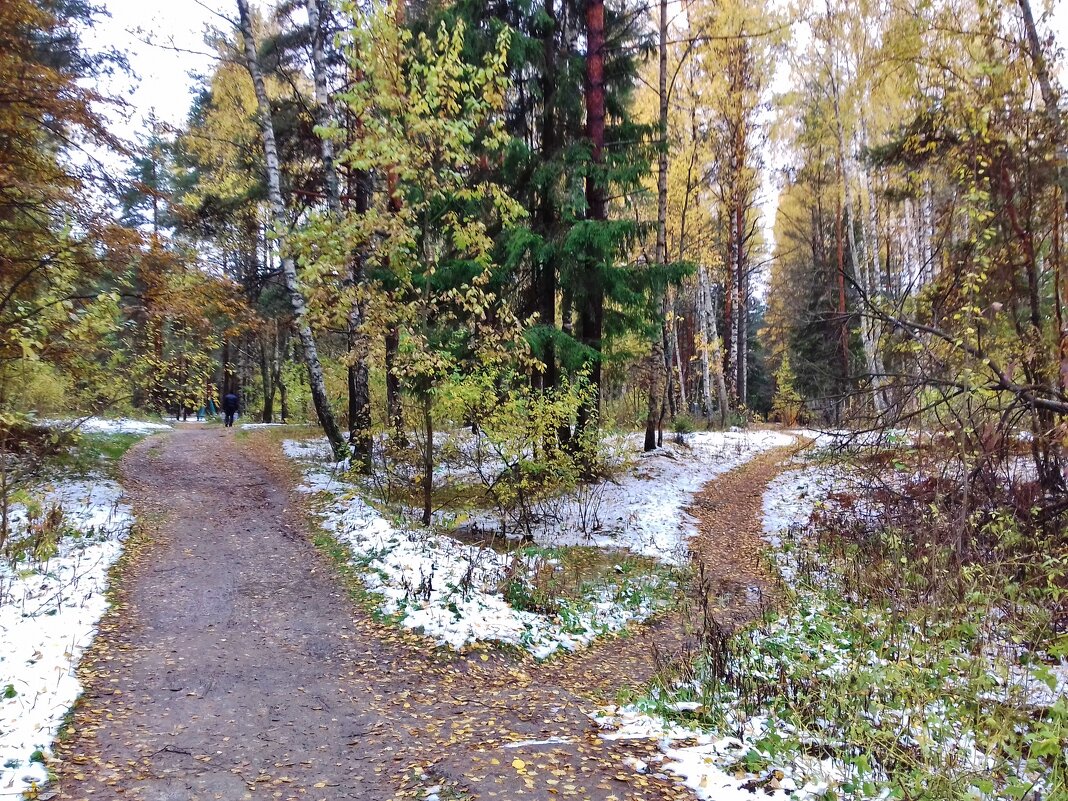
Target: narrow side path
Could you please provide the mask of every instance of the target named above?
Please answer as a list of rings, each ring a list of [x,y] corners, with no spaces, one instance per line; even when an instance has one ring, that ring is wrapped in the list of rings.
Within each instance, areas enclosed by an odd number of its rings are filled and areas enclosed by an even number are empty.
[[[763,555],[767,547],[763,527],[763,499],[770,482],[783,472],[786,461],[804,446],[790,445],[760,453],[738,469],[728,472],[704,487],[697,495],[689,510],[698,522],[699,533],[691,542],[691,552],[701,592],[709,601],[709,609],[722,627],[735,628],[745,625],[779,602],[780,586]]]
[[[699,580],[688,590],[688,604],[623,637],[607,639],[568,658],[553,660],[523,672],[526,690],[512,694],[512,706],[505,702],[507,693],[496,693],[484,699],[503,716],[525,707],[542,720],[539,742],[480,748],[476,753],[450,752],[436,765],[436,772],[470,791],[470,798],[511,798],[506,794],[485,793],[464,776],[495,761],[505,765],[517,758],[553,777],[562,767],[569,780],[552,786],[556,793],[533,797],[638,798],[692,798],[685,788],[660,781],[655,768],[659,745],[655,740],[605,740],[585,715],[601,704],[612,703],[621,689],[639,691],[674,659],[693,659],[699,646],[704,608],[699,596],[708,598],[708,610],[721,626],[742,627],[777,601],[776,583],[763,561],[763,497],[765,490],[799,448],[793,445],[770,450],[707,483],[688,510],[697,520],[699,533],[691,542],[691,558]],[[636,773],[632,766],[636,759],[653,766],[647,774]],[[611,780],[627,779],[623,788],[604,781],[606,773]]]
[[[624,638],[605,641],[569,659],[548,663],[538,672],[546,679],[571,687],[584,687],[586,693],[610,700],[621,687],[638,688],[651,680],[662,661],[693,650],[703,622],[702,594],[707,600],[709,610],[721,625],[736,627],[745,625],[778,601],[777,581],[768,571],[762,555],[766,544],[763,539],[763,496],[769,484],[783,471],[785,462],[799,451],[799,446],[791,445],[762,452],[742,465],[706,483],[687,511],[697,520],[698,534],[690,541],[690,556],[695,577],[694,586],[687,588],[687,604]]]

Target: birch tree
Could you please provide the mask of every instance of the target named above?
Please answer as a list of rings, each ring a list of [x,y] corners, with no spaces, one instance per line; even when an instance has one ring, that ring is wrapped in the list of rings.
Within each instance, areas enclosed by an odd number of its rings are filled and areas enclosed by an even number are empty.
[[[248,0],[237,0],[239,19],[239,33],[242,40],[245,65],[252,79],[257,103],[257,114],[264,152],[268,199],[273,232],[279,243],[283,281],[293,310],[294,324],[301,345],[303,358],[307,370],[313,401],[319,421],[329,441],[335,457],[339,460],[348,457],[348,448],[335,419],[326,387],[326,383],[316,341],[307,317],[306,301],[302,293],[293,255],[289,252],[287,211],[281,192],[280,166],[273,122],[263,74],[259,61]]]

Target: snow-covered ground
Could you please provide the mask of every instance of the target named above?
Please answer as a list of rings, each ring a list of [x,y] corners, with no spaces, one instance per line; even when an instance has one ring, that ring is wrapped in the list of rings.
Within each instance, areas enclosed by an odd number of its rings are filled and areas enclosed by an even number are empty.
[[[942,771],[957,778],[976,801],[1006,798],[1014,781],[1040,799],[1048,796],[1041,768],[985,751],[976,743],[975,700],[981,698],[996,708],[1021,710],[1018,721],[1068,700],[1068,662],[1048,664],[1009,642],[980,611],[972,622],[987,640],[989,651],[976,658],[966,643],[952,644],[961,632],[953,622],[917,629],[889,649],[884,643],[889,622],[883,610],[863,607],[836,595],[831,578],[819,571],[796,575],[800,560],[814,556],[803,534],[809,518],[848,477],[833,467],[799,462],[772,481],[763,498],[765,534],[784,579],[797,590],[784,614],[735,638],[732,670],[742,672],[754,687],[774,688],[784,683],[841,698],[838,713],[828,709],[813,721],[783,698],[756,703],[726,684],[707,677],[676,686],[666,693],[655,691],[632,705],[604,707],[592,716],[608,738],[651,738],[659,740],[659,752],[649,769],[675,774],[703,800],[730,801],[760,797],[806,801],[835,797],[880,801],[889,797],[891,782],[876,758],[866,755],[876,738],[898,738],[901,753],[918,752],[917,770]],[[818,752],[844,754],[845,758],[813,757]],[[851,692],[876,698],[870,707]]]
[[[108,572],[121,553],[122,544],[132,522],[130,508],[121,502],[121,488],[113,481],[95,478],[56,483],[39,494],[44,512],[56,504],[64,511],[64,526],[72,532],[58,540],[56,553],[42,562],[20,562],[15,569],[0,562],[0,796],[18,797],[35,783],[42,784],[48,776],[41,757],[48,754],[59,724],[82,690],[74,669],[94,636],[97,623],[108,605],[105,595]],[[12,515],[14,537],[26,527],[27,507],[15,506]],[[131,427],[122,423],[117,427],[96,429],[130,431]]]
[[[145,435],[161,431],[171,430],[171,425],[127,418],[112,419],[95,417],[75,419],[57,419],[41,420],[42,424],[52,428],[75,429],[83,433],[100,434],[126,434]]]
[[[670,721],[640,711],[635,705],[605,707],[592,716],[600,728],[602,739],[656,739],[660,741],[660,751],[649,768],[674,774],[701,799],[712,801],[751,801],[755,798],[786,799],[813,801],[824,798],[831,783],[817,779],[810,779],[799,785],[793,776],[786,774],[794,765],[772,766],[755,773],[747,771],[740,765],[754,754],[754,744],[767,735],[771,723],[766,716],[740,717],[728,712],[730,726],[738,733],[730,736],[711,734],[697,727]],[[800,761],[813,773],[829,770],[829,766],[813,758],[805,758]],[[699,709],[701,705],[695,702],[691,705],[680,703],[675,705],[676,711],[683,712]]]
[[[389,519],[362,499],[358,491],[345,481],[342,471],[323,469],[330,452],[323,440],[283,442],[284,453],[304,464],[304,491],[325,494],[320,510],[322,525],[350,547],[368,588],[382,598],[382,611],[399,616],[403,625],[454,648],[489,640],[518,645],[538,658],[581,647],[600,634],[617,630],[653,615],[665,593],[654,576],[646,586],[636,586],[641,579],[624,576],[591,589],[581,603],[565,603],[557,614],[542,614],[515,608],[503,595],[504,587],[517,576],[529,575],[539,559],[552,566],[553,557],[545,552],[520,551],[508,554],[466,544],[448,536]],[[792,436],[770,432],[710,432],[690,435],[686,446],[675,445],[652,454],[640,455],[641,439],[629,437],[623,444],[634,452],[625,473],[602,487],[595,501],[576,497],[557,500],[551,531],[537,539],[540,546],[576,545],[597,546],[654,557],[668,564],[682,562],[694,525],[684,511],[694,495],[708,480],[737,466],[763,450],[793,442]],[[585,534],[580,520],[591,519],[590,503],[596,503],[597,528]]]
[[[617,631],[654,613],[659,604],[646,592],[628,593],[632,587],[623,582],[597,590],[581,603],[564,606],[558,614],[551,616],[513,608],[501,593],[512,574],[529,570],[529,561],[541,557],[520,553],[511,555],[464,544],[450,537],[392,522],[364,501],[340,477],[312,469],[306,472],[304,491],[326,493],[330,498],[319,506],[321,525],[351,549],[354,561],[361,567],[363,580],[368,589],[381,598],[381,611],[398,615],[403,626],[426,635],[438,643],[458,649],[479,641],[495,641],[525,648],[537,658],[545,658],[559,650],[575,650],[603,633]]]
[[[631,434],[620,445],[627,467],[624,473],[583,492],[543,504],[545,513],[536,541],[553,545],[590,545],[605,548],[625,548],[634,553],[684,565],[687,559],[689,538],[697,533],[696,522],[686,511],[698,491],[712,479],[741,465],[760,452],[794,443],[797,439],[790,434],[773,431],[696,432],[685,436],[685,445],[666,440],[665,446],[648,453],[642,453],[643,434]],[[489,513],[472,518],[486,527],[493,527],[493,517]]]
[[[828,788],[842,776],[828,761],[805,756],[777,764],[769,754],[766,767],[754,773],[741,766],[761,753],[760,743],[776,725],[768,716],[747,716],[731,709],[725,697],[725,724],[721,729],[733,731],[730,736],[709,732],[701,727],[663,718],[642,704],[604,707],[592,716],[601,728],[603,737],[612,739],[651,738],[661,741],[658,769],[675,774],[701,799],[712,801],[751,801],[756,791],[761,798],[813,801],[823,798]],[[770,483],[763,498],[765,536],[777,557],[781,555],[780,546],[790,530],[806,523],[833,483],[833,475],[826,468],[799,466],[785,471]],[[672,711],[684,713],[701,709],[703,704],[696,700],[671,703]],[[779,564],[788,580],[792,569],[788,560],[780,559]]]
[[[618,602],[614,591],[607,588],[587,606],[576,607],[570,616],[550,616],[514,609],[501,594],[501,586],[523,558],[463,544],[446,536],[396,526],[358,498],[341,494],[322,510],[322,525],[351,548],[355,561],[364,567],[363,578],[368,589],[381,596],[383,612],[402,615],[402,625],[457,649],[478,641],[498,641],[526,648],[537,658],[545,658],[560,649],[575,650],[601,633],[619,630],[631,622],[648,617],[656,607],[646,599],[633,606]]]

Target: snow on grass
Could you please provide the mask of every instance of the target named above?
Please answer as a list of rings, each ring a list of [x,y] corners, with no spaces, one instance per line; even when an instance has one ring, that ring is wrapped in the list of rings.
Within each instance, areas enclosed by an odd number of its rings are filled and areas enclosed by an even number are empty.
[[[42,759],[48,754],[61,721],[82,690],[74,669],[94,636],[97,623],[108,605],[105,594],[109,569],[117,559],[132,521],[130,508],[121,502],[121,489],[117,483],[99,478],[80,481],[61,481],[41,493],[44,510],[55,504],[64,510],[64,525],[71,532],[57,543],[58,552],[42,563],[0,564],[0,795],[18,796],[34,783],[41,784],[48,778]],[[14,537],[26,526],[27,508],[16,505],[12,511]]]
[[[697,533],[696,522],[686,511],[698,491],[712,479],[740,466],[762,451],[793,444],[797,439],[790,434],[773,431],[698,432],[686,435],[683,443],[668,441],[664,447],[648,453],[642,453],[644,434],[631,434],[618,443],[621,457],[628,466],[622,474],[580,492],[546,503],[536,538],[538,542],[557,546],[590,545],[605,548],[624,548],[636,554],[653,557],[673,564],[684,564],[688,557],[688,539]],[[484,526],[493,527],[493,516],[487,513],[471,517]]]
[[[654,557],[670,564],[684,560],[687,540],[696,527],[684,510],[705,482],[739,465],[764,449],[793,443],[794,437],[773,432],[708,432],[688,436],[686,445],[675,445],[640,456],[641,437],[628,437],[623,444],[634,451],[634,460],[623,475],[596,488],[596,496],[561,498],[555,504],[548,531],[536,541],[551,550],[523,549],[509,554],[467,544],[448,536],[390,520],[364,500],[338,469],[323,469],[331,456],[325,440],[283,441],[284,454],[303,463],[305,480],[302,490],[327,496],[320,509],[322,526],[350,548],[368,589],[380,598],[382,612],[399,616],[401,624],[455,649],[480,641],[496,641],[522,647],[539,659],[583,647],[600,634],[617,631],[652,614],[664,605],[671,589],[662,575],[633,577],[617,566],[619,576],[587,588],[580,601],[564,599],[549,613],[518,608],[504,596],[509,585],[536,570],[538,560],[552,562],[551,549],[566,546],[594,546]]]
[[[329,443],[325,438],[298,441],[288,439],[283,441],[282,446],[283,452],[289,458],[297,460],[310,460],[325,461],[331,459],[332,455]]]
[[[172,425],[128,418],[119,418],[113,419],[94,417],[62,420],[58,419],[41,420],[42,424],[50,428],[67,429],[75,429],[83,433],[92,434],[126,434],[145,435],[161,431],[172,430]]]
[[[777,546],[781,544],[781,533],[793,526],[806,524],[817,507],[824,502],[828,492],[835,486],[835,475],[826,467],[803,467],[784,471],[770,482],[763,496],[763,530],[770,545]]]
[[[636,553],[681,563],[687,559],[687,540],[697,533],[696,521],[685,511],[695,495],[708,481],[741,465],[762,451],[792,444],[795,437],[774,431],[729,431],[725,432],[700,432],[687,435],[684,446],[668,442],[666,447],[647,453],[640,452],[644,434],[632,435],[625,441],[637,458],[635,466],[618,479],[604,483],[594,511],[595,527],[589,532],[582,531],[581,520],[590,516],[577,504],[570,504],[548,534],[548,542],[559,545],[593,544],[602,547],[624,547]]]
[[[661,740],[657,768],[676,775],[702,799],[752,798],[752,794],[803,801],[844,796],[859,801],[881,801],[897,788],[952,787],[965,799],[1058,798],[1050,774],[1068,722],[1068,666],[1011,644],[997,617],[970,605],[942,620],[898,608],[844,598],[827,559],[804,534],[810,516],[847,477],[838,468],[798,464],[771,481],[763,500],[765,534],[793,594],[782,613],[735,635],[718,659],[696,660],[693,674],[653,689],[630,705],[604,708],[593,716],[608,737],[643,737]],[[797,571],[806,562],[818,567]]]
[[[459,649],[476,642],[494,641],[522,647],[541,660],[560,650],[572,651],[586,645],[598,635],[619,630],[654,613],[660,604],[652,593],[634,592],[625,582],[592,590],[582,603],[564,604],[555,616],[513,608],[501,594],[502,586],[528,555],[499,553],[490,549],[466,545],[444,535],[393,523],[359,497],[344,480],[309,464],[303,491],[324,493],[327,498],[319,508],[322,526],[350,548],[367,589],[379,598],[382,613],[398,616],[402,625],[427,636],[439,644]],[[287,441],[284,451],[291,456],[322,452]]]
[[[801,572],[808,573],[814,570],[824,572],[818,561],[813,559],[804,539],[808,524],[814,512],[825,505],[829,493],[841,483],[842,477],[837,469],[827,466],[806,465],[799,459],[793,467],[782,472],[770,482],[763,496],[763,526],[764,538],[771,547],[771,554],[784,581],[791,587],[795,586]]]
[[[796,765],[788,760],[778,763],[770,759],[768,766],[755,770],[747,770],[747,763],[759,758],[759,751],[754,751],[754,746],[769,733],[771,723],[766,716],[744,717],[727,712],[733,733],[728,735],[714,734],[695,724],[672,720],[646,712],[638,705],[607,706],[591,716],[600,729],[599,736],[604,739],[656,739],[660,741],[660,753],[649,758],[658,771],[675,775],[701,799],[712,801],[753,801],[754,797],[811,801],[824,798],[832,782],[815,777],[800,785],[790,776],[803,767],[809,775],[818,776],[834,771],[827,763],[810,757],[799,757]],[[677,702],[673,707],[688,706]],[[687,708],[676,711],[697,711]]]

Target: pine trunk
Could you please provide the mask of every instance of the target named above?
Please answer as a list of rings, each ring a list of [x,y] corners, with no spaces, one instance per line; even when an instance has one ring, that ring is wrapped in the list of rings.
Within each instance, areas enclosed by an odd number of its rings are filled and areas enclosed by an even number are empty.
[[[386,398],[388,422],[393,431],[393,435],[398,444],[407,444],[407,438],[401,396],[400,376],[396,369],[396,359],[399,347],[399,329],[391,324],[385,335]],[[392,215],[399,214],[403,206],[403,199],[400,192],[399,177],[395,166],[391,165],[386,171],[387,208]],[[404,26],[406,18],[406,9],[405,0],[394,0],[394,21],[398,28]],[[395,91],[400,92],[401,87],[395,87]]]
[[[268,347],[265,336],[261,334],[258,340],[260,348],[260,366],[262,390],[262,405],[261,422],[266,423],[273,423],[274,384],[270,367]]]
[[[587,219],[591,221],[607,221],[607,199],[602,172],[606,113],[604,59],[605,37],[605,13],[604,0],[588,0],[586,7],[587,56],[586,61],[586,129],[592,152],[592,165],[586,180]],[[600,274],[601,265],[586,264],[583,291],[578,313],[580,342],[596,355],[590,361],[590,380],[594,390],[593,399],[583,404],[578,416],[579,431],[596,424],[600,411],[602,391],[601,372],[604,289]]]
[[[844,128],[840,108],[837,82],[832,79],[832,92],[836,125],[839,167],[844,195],[844,221],[853,269],[854,277],[864,296],[863,302],[871,304],[872,300],[867,254],[859,246],[855,233],[856,223],[855,208],[850,170],[850,159],[846,149]],[[882,412],[881,394],[879,390],[879,372],[876,353],[877,343],[873,328],[870,322],[871,314],[862,314],[860,329],[866,368],[872,384],[872,399],[876,412]]]
[[[658,120],[659,136],[657,222],[655,253],[656,268],[662,270],[667,260],[666,230],[668,183],[668,156],[667,31],[667,0],[659,0],[659,64],[658,77],[659,113]],[[662,373],[670,382],[669,362],[665,359],[666,319],[666,292],[661,301],[662,314],[661,331],[654,340],[650,356],[647,414],[644,448],[646,452],[654,450],[657,445],[657,430],[662,413],[660,406],[662,391],[660,378]]]
[[[369,472],[372,466],[373,446],[370,385],[369,375],[367,337],[363,330],[365,314],[365,301],[360,291],[364,281],[364,258],[362,252],[357,251],[351,255],[351,278],[354,294],[349,311],[347,330],[347,341],[350,361],[347,370],[349,441],[352,447],[354,463],[361,465],[364,472]],[[364,170],[356,171],[353,189],[355,212],[360,215],[366,214],[370,205],[369,177]]]
[[[544,0],[545,15],[551,24],[546,25],[542,41],[544,68],[541,78],[542,108],[540,139],[540,159],[542,164],[550,164],[555,159],[557,147],[556,122],[556,45],[557,25],[553,0]],[[540,323],[556,332],[557,275],[557,258],[553,255],[542,259],[537,267],[536,282],[536,307]],[[555,236],[556,220],[552,185],[542,187],[536,221],[539,234],[548,242]],[[559,384],[559,371],[557,363],[555,343],[552,338],[547,338],[542,356],[543,368],[539,377],[541,390],[552,391]]]
[[[423,398],[423,411],[424,433],[425,438],[423,460],[423,511],[422,522],[424,526],[430,526],[432,521],[433,503],[434,434],[431,397],[428,392]]]

